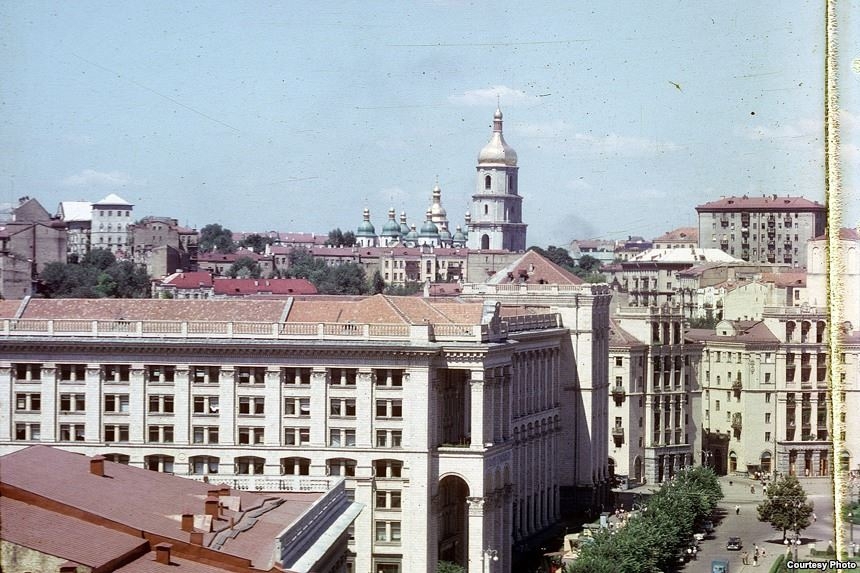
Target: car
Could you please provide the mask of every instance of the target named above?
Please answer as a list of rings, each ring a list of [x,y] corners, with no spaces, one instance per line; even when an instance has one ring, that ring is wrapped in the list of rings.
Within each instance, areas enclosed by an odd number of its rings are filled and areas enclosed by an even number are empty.
[[[702,542],[707,536],[708,535],[704,532],[698,532],[693,535],[694,540],[697,544]]]
[[[740,537],[729,537],[726,543],[726,550],[737,551],[742,550],[742,543]]]
[[[705,532],[709,534],[713,532],[714,528],[713,522],[709,520],[706,520],[702,522],[702,528]]]

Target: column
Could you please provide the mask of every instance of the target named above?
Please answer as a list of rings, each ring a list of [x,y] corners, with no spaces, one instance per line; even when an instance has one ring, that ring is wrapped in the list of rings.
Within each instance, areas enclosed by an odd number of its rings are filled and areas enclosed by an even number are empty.
[[[328,388],[325,369],[314,368],[311,373],[310,383],[310,409],[311,413],[310,426],[310,445],[315,448],[321,448],[327,446],[327,430],[329,409],[328,400]]]
[[[233,368],[222,368],[218,379],[219,409],[219,442],[228,445],[236,444],[238,441],[238,431],[236,423],[237,414],[236,393],[236,388]],[[222,468],[228,460],[225,456],[221,456]]]
[[[372,413],[365,418],[362,414],[363,419],[370,423],[365,423],[357,424],[356,431],[356,446],[367,448],[374,446],[373,438],[375,427],[376,413],[371,372],[368,370],[361,370],[357,373],[356,388],[356,410],[360,413]]]
[[[146,404],[145,389],[148,385],[147,375],[146,369],[140,365],[133,365],[130,374],[130,383],[121,389],[128,389],[129,401],[129,414],[127,420],[129,427],[129,443],[134,444],[140,444],[145,442],[146,438],[147,430],[145,426],[145,412]],[[142,459],[132,462],[135,463],[142,463]],[[117,423],[127,423],[125,421]]]
[[[174,406],[174,442],[177,444],[189,444],[193,441],[190,432],[190,413],[191,409],[190,398],[191,392],[190,371],[187,365],[177,365],[175,370],[173,394]],[[175,465],[178,466],[179,458],[178,456]]]
[[[467,573],[483,573],[484,530],[484,498],[480,497],[467,497],[468,511],[468,547],[467,551],[468,559],[468,568]]]
[[[470,435],[471,433],[471,443],[470,448],[474,450],[483,450],[486,439],[484,424],[484,370],[471,370],[470,390],[471,420]]]
[[[103,382],[101,379],[101,371],[99,367],[95,372],[88,372],[88,382],[84,390],[86,412],[85,417],[85,442],[101,442],[101,434],[103,399]],[[43,423],[43,436],[51,436],[52,441],[58,437],[55,432],[47,433],[50,429]],[[46,408],[45,397],[46,392],[43,390],[42,401],[43,412]],[[53,413],[59,410],[55,407],[47,411]],[[58,393],[52,393],[55,397]],[[43,380],[45,379],[43,369]]]
[[[5,406],[0,412],[0,417],[7,421],[12,419],[15,406],[15,398],[13,390],[13,369],[8,366],[0,366],[0,388],[6,388],[8,393],[0,400],[0,404],[5,402]],[[4,423],[0,425],[0,441],[10,441],[12,437],[11,435],[13,424],[8,423]],[[40,385],[39,390],[42,394],[41,398],[44,405],[44,394],[43,389]],[[27,377],[31,376],[29,367],[27,370]]]
[[[283,441],[282,432],[282,418],[284,403],[284,399],[281,392],[280,368],[266,368],[262,381],[265,387],[265,397],[266,401],[265,420],[264,443],[269,446],[277,446],[281,445]],[[268,459],[267,463],[277,463],[277,458],[273,461]]]
[[[56,415],[59,409],[57,386],[58,386],[58,369],[53,365],[46,365],[42,368],[41,375],[41,384],[39,389],[41,393],[41,401],[42,415],[40,419],[40,428],[42,440],[56,440],[57,437],[55,425]],[[100,428],[96,427],[95,441],[99,441],[100,437]],[[101,407],[99,398],[93,405],[99,412]],[[14,395],[10,403],[10,411],[14,406]],[[14,437],[14,424],[11,429]],[[28,376],[32,375],[28,367]],[[86,436],[89,441],[90,434]],[[89,427],[85,431],[89,432]]]

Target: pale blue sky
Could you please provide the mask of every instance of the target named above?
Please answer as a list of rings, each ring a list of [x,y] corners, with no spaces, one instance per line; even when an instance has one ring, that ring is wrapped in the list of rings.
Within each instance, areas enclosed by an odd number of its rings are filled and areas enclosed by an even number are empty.
[[[823,100],[824,16],[821,1],[692,3],[688,2],[439,2],[3,2],[0,6],[0,96],[0,204],[28,194],[53,211],[60,200],[98,200],[113,191],[135,204],[135,215],[170,215],[193,227],[216,221],[236,231],[355,229],[367,205],[379,230],[390,206],[420,224],[437,175],[452,225],[461,224],[474,187],[476,155],[489,136],[498,93],[505,116],[505,138],[518,152],[529,244],[562,244],[573,238],[655,236],[674,227],[696,224],[695,205],[729,194],[793,194],[823,201]],[[860,206],[854,204],[845,214],[860,221]],[[844,50],[847,67],[857,55]]]

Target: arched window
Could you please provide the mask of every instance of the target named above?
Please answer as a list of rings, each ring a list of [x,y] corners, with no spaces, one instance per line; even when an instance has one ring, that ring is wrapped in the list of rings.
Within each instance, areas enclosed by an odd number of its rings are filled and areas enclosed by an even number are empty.
[[[130,456],[125,454],[107,453],[109,454],[103,454],[103,457],[108,461],[121,464],[128,465],[130,461]]]
[[[166,473],[174,473],[174,457],[166,455],[150,455],[145,457],[144,462],[146,469],[153,471],[158,471]]]
[[[484,207],[484,214],[487,215],[489,211],[489,208],[487,204],[485,204]]]
[[[192,474],[197,475],[217,474],[219,470],[219,464],[220,460],[218,457],[208,456],[192,456],[189,461],[190,470]]]
[[[489,249],[490,241],[490,237],[486,234],[484,234],[481,239],[481,249]]]
[[[373,461],[373,465],[376,478],[402,478],[403,462],[399,460],[389,459],[382,459]]]
[[[301,457],[289,457],[281,459],[281,473],[284,475],[309,475],[310,459]]]
[[[260,457],[252,456],[243,456],[235,459],[235,473],[238,475],[259,475],[264,473],[265,463],[265,459]]]
[[[491,189],[492,180],[490,175],[486,175],[484,180],[485,190],[487,190]]]
[[[328,475],[333,476],[344,476],[351,477],[355,476],[355,471],[357,463],[356,460],[344,458],[335,458],[327,460]]]

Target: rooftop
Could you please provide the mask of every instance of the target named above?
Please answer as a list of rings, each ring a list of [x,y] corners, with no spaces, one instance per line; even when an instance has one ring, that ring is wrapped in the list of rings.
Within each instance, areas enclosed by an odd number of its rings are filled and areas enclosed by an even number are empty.
[[[487,280],[487,284],[542,284],[565,285],[577,285],[584,284],[583,280],[567,270],[547,259],[535,251],[529,250],[519,258],[509,265],[499,271]]]
[[[644,263],[689,264],[694,265],[709,262],[744,262],[735,258],[719,249],[707,248],[670,248],[666,249],[650,249],[632,257],[621,265],[628,265],[632,263]]]
[[[723,197],[718,200],[709,202],[696,207],[697,212],[724,211],[738,211],[745,210],[749,211],[764,210],[803,211],[819,211],[823,213],[827,208],[816,201],[811,201],[803,197],[795,196],[786,196],[782,197],[774,194],[760,197],[739,196]]]

